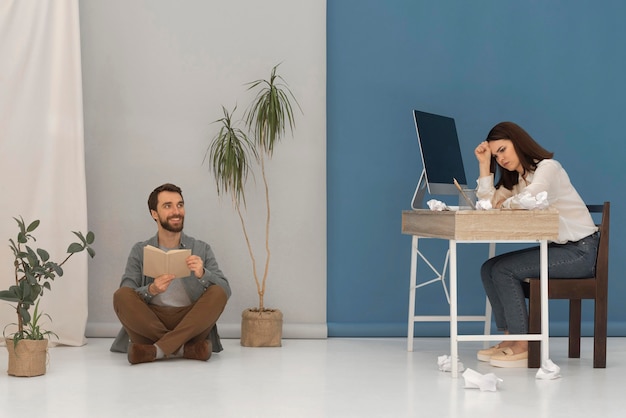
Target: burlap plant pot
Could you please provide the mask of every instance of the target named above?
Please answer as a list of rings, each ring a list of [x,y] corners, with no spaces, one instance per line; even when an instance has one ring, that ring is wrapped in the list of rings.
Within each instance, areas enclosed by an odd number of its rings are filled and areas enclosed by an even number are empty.
[[[241,345],[247,347],[280,347],[281,345],[283,316],[281,311],[277,309],[267,310],[261,311],[253,309],[247,309],[242,312],[241,337]]]
[[[13,376],[30,377],[42,375],[46,373],[48,339],[38,340],[20,340],[15,347],[13,339],[6,339],[6,344],[9,355],[8,364],[8,374]]]

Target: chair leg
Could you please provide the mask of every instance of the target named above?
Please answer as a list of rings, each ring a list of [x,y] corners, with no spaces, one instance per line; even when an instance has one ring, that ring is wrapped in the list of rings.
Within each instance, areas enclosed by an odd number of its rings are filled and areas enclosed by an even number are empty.
[[[531,280],[530,286],[529,309],[529,334],[539,334],[541,330],[541,314],[540,291],[539,280]],[[539,368],[541,361],[541,341],[529,341],[529,345],[528,368]]]
[[[606,368],[607,331],[607,303],[606,299],[602,300],[597,298],[595,302],[594,329],[594,342],[593,365],[594,368]]]
[[[569,326],[569,337],[568,358],[580,358],[581,329],[581,299],[570,299]]]

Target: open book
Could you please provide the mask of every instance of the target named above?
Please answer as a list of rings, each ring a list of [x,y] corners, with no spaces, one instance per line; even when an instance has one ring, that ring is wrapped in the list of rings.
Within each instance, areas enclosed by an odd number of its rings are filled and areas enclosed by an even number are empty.
[[[167,252],[148,244],[144,249],[143,274],[146,276],[155,278],[163,274],[172,274],[179,278],[190,276],[191,272],[188,268],[185,259],[191,255],[191,249],[185,249],[171,250]]]

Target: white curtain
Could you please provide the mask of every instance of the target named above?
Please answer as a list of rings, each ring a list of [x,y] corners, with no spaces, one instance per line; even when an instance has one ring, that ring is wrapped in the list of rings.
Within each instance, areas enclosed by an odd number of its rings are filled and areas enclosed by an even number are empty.
[[[37,239],[33,246],[47,249],[54,261],[62,261],[65,257],[68,244],[77,238],[70,231],[87,232],[87,209],[85,172],[78,0],[0,0],[0,181],[2,202],[0,206],[0,288],[5,289],[14,283],[11,252],[8,246],[9,237],[15,239],[18,227],[13,218],[21,216],[28,222],[39,219],[41,224],[34,234]],[[83,345],[87,315],[87,253],[82,253],[72,257],[64,267],[65,274],[53,282],[52,291],[44,293],[40,306],[52,318],[44,320],[43,327],[56,333],[60,339],[51,338],[52,342],[68,345]],[[0,329],[17,320],[16,315],[9,303],[0,300]]]

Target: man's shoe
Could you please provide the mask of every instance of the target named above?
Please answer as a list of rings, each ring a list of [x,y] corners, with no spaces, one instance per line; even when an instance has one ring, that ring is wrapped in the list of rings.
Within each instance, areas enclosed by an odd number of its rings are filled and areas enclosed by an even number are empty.
[[[500,354],[496,354],[491,356],[490,363],[492,366],[506,368],[528,368],[528,351],[522,352],[523,353],[514,354],[511,348],[506,348],[502,350]]]
[[[183,351],[183,357],[187,359],[191,359],[198,360],[207,361],[210,357],[212,353],[212,345],[210,341],[205,339],[200,341],[195,342],[191,342],[185,343]]]
[[[152,344],[140,344],[130,343],[128,350],[128,360],[130,364],[136,364],[150,362],[154,361],[156,358],[156,347]]]
[[[498,354],[502,352],[503,348],[501,348],[499,344],[493,346],[486,349],[480,350],[477,353],[477,360],[485,362],[489,362],[492,356],[496,354]]]

